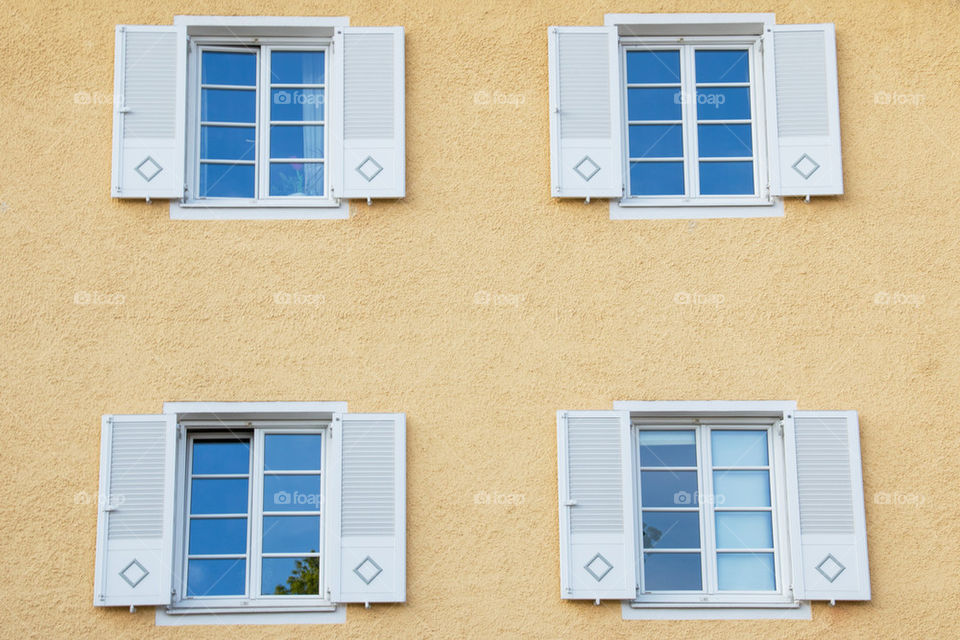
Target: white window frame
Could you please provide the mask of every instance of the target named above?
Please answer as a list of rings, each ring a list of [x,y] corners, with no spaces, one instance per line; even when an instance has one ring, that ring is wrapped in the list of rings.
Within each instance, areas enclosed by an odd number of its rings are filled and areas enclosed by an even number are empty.
[[[347,413],[347,404],[343,402],[170,402],[164,404],[164,414],[177,414],[178,427],[173,585],[175,592],[168,607],[156,607],[156,621],[158,625],[224,624],[339,623],[345,621],[345,606],[333,603],[326,597],[329,575],[325,568],[329,542],[326,536],[327,469],[331,468],[327,452],[329,427],[335,413]],[[263,436],[267,433],[300,433],[321,431],[324,436],[321,488],[323,499],[321,507],[320,590],[321,596],[264,596],[251,592],[259,586],[259,564],[254,562],[253,550],[258,548],[262,527],[262,483],[256,470],[263,465]],[[246,596],[185,597],[189,509],[190,444],[198,434],[223,435],[232,429],[249,433],[251,444],[247,552],[248,564]],[[258,563],[263,556],[256,554]]]
[[[776,592],[749,592],[707,593],[706,589],[713,585],[704,580],[702,592],[643,593],[642,498],[636,490],[635,541],[639,587],[635,599],[623,602],[624,619],[727,619],[772,618],[806,619],[810,618],[810,604],[795,599],[792,587],[792,544],[800,543],[791,539],[784,440],[780,426],[785,421],[793,419],[796,403],[788,401],[617,401],[612,408],[631,412],[631,455],[634,487],[639,487],[640,472],[638,436],[641,426],[672,429],[690,429],[692,425],[753,429],[762,424],[768,429],[768,450],[770,454],[771,502],[775,541],[775,567],[778,587]],[[708,564],[716,561],[708,554],[713,544],[713,517],[701,506],[701,570],[709,576]],[[699,488],[712,492],[711,484],[705,484],[702,478],[711,471],[700,466],[710,458],[702,456],[699,448],[710,445],[697,433]]]
[[[610,219],[698,219],[740,217],[779,217],[784,215],[783,199],[770,195],[770,159],[766,108],[768,72],[763,53],[762,37],[775,23],[775,15],[771,14],[606,14],[605,25],[620,29],[620,91],[622,120],[622,151],[624,195],[619,199],[610,199]],[[687,88],[694,89],[693,54],[690,45],[714,48],[751,48],[750,72],[751,106],[755,195],[673,196],[630,196],[629,129],[627,107],[626,56],[627,50],[666,49],[681,47],[682,87],[685,103],[683,107],[684,178],[687,194],[694,194],[699,191],[696,106],[686,99]]]
[[[187,64],[185,188],[184,198],[170,201],[171,219],[229,219],[233,220],[274,219],[345,219],[350,216],[347,200],[335,196],[331,188],[333,177],[342,159],[338,157],[338,124],[342,117],[339,107],[342,88],[333,83],[336,53],[332,46],[333,29],[349,25],[349,18],[303,18],[192,16],[176,16],[173,24],[187,28],[188,49]],[[257,184],[258,198],[194,198],[199,189],[200,87],[200,50],[219,47],[233,48],[258,47],[257,92],[257,163],[261,165]],[[325,50],[324,125],[324,196],[309,197],[269,196],[269,124],[270,86],[263,81],[269,81],[269,53],[271,49],[285,50],[292,49]],[[303,36],[306,29],[329,29],[330,36]]]

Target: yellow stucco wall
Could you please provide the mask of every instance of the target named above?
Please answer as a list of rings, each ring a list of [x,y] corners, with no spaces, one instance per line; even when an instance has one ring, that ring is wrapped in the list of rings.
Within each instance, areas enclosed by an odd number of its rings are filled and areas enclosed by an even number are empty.
[[[16,0],[0,11],[0,122],[0,292],[4,347],[0,351],[0,514],[0,636],[11,638],[479,637],[812,638],[960,637],[960,508],[957,500],[960,322],[957,176],[960,166],[958,6],[954,1],[648,2],[239,1],[34,3]],[[95,609],[92,602],[96,509],[77,496],[97,494],[100,414],[159,412],[165,400],[347,400],[354,411],[403,411],[408,419],[408,599],[405,605],[350,606],[345,626],[155,628],[153,612]],[[618,606],[559,600],[555,410],[605,409],[616,399],[786,399],[806,409],[857,409],[860,414],[873,601],[865,604],[814,605],[813,621],[625,622]],[[166,24],[185,14],[349,15],[354,25],[405,25],[407,65],[407,197],[401,201],[354,205],[348,222],[171,222],[166,203],[123,202],[109,198],[114,24]],[[835,22],[837,30],[846,196],[787,203],[784,219],[611,222],[606,202],[557,202],[548,196],[547,26],[602,24],[604,12],[776,11],[779,23]],[[479,493],[523,495],[522,505],[476,504]],[[275,293],[316,295],[316,305],[276,305]],[[678,293],[723,296],[720,304],[678,304]],[[479,104],[478,92],[518,97],[511,104]]]

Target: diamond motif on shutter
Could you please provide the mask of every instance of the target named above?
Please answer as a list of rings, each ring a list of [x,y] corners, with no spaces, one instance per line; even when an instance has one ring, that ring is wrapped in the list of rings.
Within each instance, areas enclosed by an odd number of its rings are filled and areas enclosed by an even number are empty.
[[[828,554],[816,567],[816,570],[827,579],[831,584],[846,569],[832,554]]]
[[[371,182],[384,168],[369,155],[355,169],[367,182]]]
[[[591,178],[595,176],[601,167],[588,156],[584,156],[574,167],[574,171],[584,179],[584,180],[589,182]]]
[[[136,559],[133,559],[126,567],[119,572],[120,577],[124,579],[133,589],[145,578],[149,575],[149,571]]]
[[[366,584],[368,585],[382,573],[382,568],[368,555],[358,566],[353,569],[354,573]]]
[[[614,568],[601,554],[597,553],[584,567],[588,573],[592,576],[599,582]]]
[[[805,179],[809,179],[821,166],[808,155],[804,153],[793,163],[792,168]]]
[[[151,156],[148,156],[135,167],[135,171],[148,182],[155,178],[163,169]]]

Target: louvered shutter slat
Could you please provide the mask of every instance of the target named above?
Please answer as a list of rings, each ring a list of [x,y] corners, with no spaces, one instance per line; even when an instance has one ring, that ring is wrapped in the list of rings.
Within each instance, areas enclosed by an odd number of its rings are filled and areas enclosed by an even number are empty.
[[[870,600],[870,591],[858,421],[856,411],[796,411],[792,424],[787,422],[786,443],[788,482],[790,500],[796,596],[801,599],[832,600]]]
[[[624,411],[561,411],[558,415],[558,450],[561,576],[562,597],[566,599],[633,599],[636,594],[636,560],[634,532],[634,493],[633,489],[629,413]]]
[[[102,426],[100,479],[94,601],[95,606],[157,605],[170,603],[172,566],[176,424],[174,415],[129,415],[125,416],[104,416]]]
[[[186,102],[186,30],[179,26],[149,26],[119,25],[116,32],[112,180],[112,196],[120,198],[181,198],[184,192],[184,153]]]

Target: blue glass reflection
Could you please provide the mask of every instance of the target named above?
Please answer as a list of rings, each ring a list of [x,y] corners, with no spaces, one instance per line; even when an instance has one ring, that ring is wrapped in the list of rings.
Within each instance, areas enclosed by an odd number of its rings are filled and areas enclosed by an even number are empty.
[[[324,165],[320,163],[271,163],[270,168],[270,196],[324,196]]]
[[[246,554],[247,518],[191,518],[189,534],[189,553],[193,555],[218,554]]]
[[[679,88],[630,88],[628,92],[628,119],[632,121],[641,120],[680,120],[682,116],[682,107],[681,92]]]
[[[320,537],[320,518],[316,516],[264,516],[263,521],[263,552],[268,553],[307,553],[319,551]]]
[[[324,108],[325,94],[324,89],[301,89],[286,88],[282,89],[271,89],[271,119],[275,121],[322,121],[324,117]]]
[[[261,594],[266,595],[319,595],[319,559],[315,557],[304,557],[302,558],[264,558],[262,563]]]
[[[773,553],[719,553],[717,557],[718,587],[720,591],[773,591],[776,587]]]
[[[684,166],[682,162],[630,162],[630,195],[682,195],[684,191]]]
[[[324,51],[279,51],[273,50],[271,54],[271,84],[324,84]]]
[[[642,471],[640,480],[641,490],[641,496],[643,507],[685,507],[698,506],[698,483],[696,471]]]
[[[264,480],[264,491],[263,510],[268,511],[319,511],[321,503],[321,483],[319,475],[265,475]]]
[[[240,86],[256,86],[256,58],[256,53],[204,51],[202,56],[201,83],[206,84]]]
[[[324,155],[324,127],[317,125],[275,125],[270,127],[270,158],[301,158],[322,159]]]
[[[701,124],[698,128],[698,149],[700,158],[721,157],[752,157],[752,126],[748,124],[717,124],[713,125]]]
[[[255,160],[255,139],[256,133],[253,127],[237,127],[203,126],[201,130],[201,142],[200,155],[201,159],[250,160]]]
[[[696,436],[694,430],[643,430],[639,431],[638,437],[640,449],[640,458],[641,466],[658,467],[697,467]]]
[[[717,547],[721,549],[764,549],[773,548],[771,513],[767,511],[747,511],[743,512],[729,511],[717,511],[715,514]]]
[[[192,474],[246,474],[249,470],[249,441],[201,440],[194,440],[192,451]]]
[[[248,90],[216,89],[201,89],[201,120],[211,122],[236,123],[254,123],[256,119],[256,92]]]
[[[628,51],[626,55],[627,82],[631,84],[638,83],[655,83],[659,84],[672,83],[680,83],[680,55],[678,50],[660,50],[656,51]]]
[[[201,163],[200,168],[200,187],[199,191],[201,197],[226,197],[253,198],[255,194],[255,172],[254,165],[213,164]]]
[[[755,191],[754,184],[753,163],[749,161],[737,162],[724,162],[699,162],[700,180],[700,190],[702,195],[753,195]]]
[[[644,510],[642,516],[643,542],[644,548],[700,548],[699,512],[660,512]]]
[[[321,470],[322,458],[322,448],[323,434],[267,434],[265,438],[265,458],[264,462],[266,470]]]
[[[753,466],[766,466],[768,462],[767,432],[763,430],[713,430],[711,434],[712,465],[716,467]]]
[[[244,595],[246,591],[245,583],[246,579],[246,561],[243,557],[235,559],[192,559],[188,561],[187,595],[191,597],[204,596],[221,596]]]
[[[699,591],[702,587],[700,553],[644,553],[644,589],[652,591],[675,591],[686,590]]]
[[[706,88],[698,88],[696,98],[698,119],[703,120],[736,119],[750,119],[751,115],[750,102],[750,91],[748,87],[708,87]]]
[[[682,142],[682,127],[678,125],[629,125],[629,154],[631,158],[658,157],[682,157],[683,153]]]
[[[725,470],[721,471],[714,471],[714,486],[716,505],[723,507],[761,507],[770,506],[770,488],[768,471],[736,471]]]
[[[696,83],[720,83],[749,82],[749,50],[708,50],[704,49],[695,51]]]
[[[248,507],[248,479],[192,479],[191,484],[191,514],[246,514]]]

